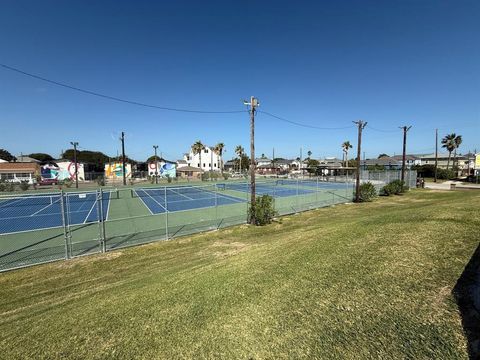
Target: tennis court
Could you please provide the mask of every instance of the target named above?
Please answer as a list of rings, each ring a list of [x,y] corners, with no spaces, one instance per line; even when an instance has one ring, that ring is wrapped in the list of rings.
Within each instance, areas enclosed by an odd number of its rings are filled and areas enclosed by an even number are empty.
[[[132,190],[132,196],[140,198],[143,203],[152,214],[159,214],[167,211],[170,212],[182,211],[226,205],[237,203],[245,202],[245,200],[241,199],[221,193],[214,187],[209,186],[208,188],[182,186],[184,187],[154,189],[144,188]]]
[[[62,219],[61,198],[61,194],[40,195],[15,197],[0,199],[0,234],[6,234],[58,227],[62,226],[64,220],[70,225],[76,225],[99,221],[96,207],[97,201],[97,193],[91,192],[89,193],[71,193],[65,194],[65,212],[69,215],[66,219]],[[110,193],[106,192],[103,195],[104,220],[106,219],[110,201]]]
[[[296,188],[285,186],[285,187],[277,185],[276,182],[272,182],[260,183],[256,182],[255,191],[257,196],[265,195],[269,195],[275,198],[284,197],[295,196],[299,195],[312,194],[315,190],[300,188]],[[219,188],[222,188],[226,190],[233,190],[243,192],[250,192],[251,190],[250,184],[246,183],[226,183],[224,184],[218,184]]]

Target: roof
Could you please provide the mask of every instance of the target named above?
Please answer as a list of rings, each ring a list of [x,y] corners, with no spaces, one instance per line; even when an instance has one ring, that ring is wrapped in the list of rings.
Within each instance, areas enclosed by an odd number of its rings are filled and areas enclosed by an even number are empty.
[[[272,160],[267,157],[259,157],[261,158],[256,158],[255,160],[256,162],[263,161],[261,162],[270,161]]]
[[[385,156],[378,159],[373,159],[361,160],[361,165],[382,165],[387,166],[396,165],[400,164],[398,163],[400,162],[393,158],[388,156]]]
[[[177,164],[187,164],[187,161],[185,160],[177,160]]]
[[[415,160],[420,159],[417,156],[413,155],[408,155],[407,153],[406,158],[407,161]],[[390,158],[397,160],[398,161],[403,161],[403,155],[395,155]]]
[[[0,163],[0,172],[25,171],[23,172],[35,172],[39,170],[39,166],[37,163],[33,163],[21,162],[22,163],[14,162],[6,162],[4,163]]]
[[[27,156],[19,155],[20,156],[16,156],[16,162],[25,163],[40,163],[40,161],[38,160]]]
[[[185,172],[189,171],[196,172],[201,172],[201,169],[196,167],[189,166],[185,166],[183,167],[177,168],[177,171],[180,172]]]
[[[435,153],[431,153],[433,154],[427,154],[420,157],[422,159],[435,159]],[[438,158],[448,158],[448,153],[438,153]],[[459,158],[461,159],[466,157],[463,155],[457,154],[457,159]],[[453,159],[453,154],[452,152],[451,159]]]

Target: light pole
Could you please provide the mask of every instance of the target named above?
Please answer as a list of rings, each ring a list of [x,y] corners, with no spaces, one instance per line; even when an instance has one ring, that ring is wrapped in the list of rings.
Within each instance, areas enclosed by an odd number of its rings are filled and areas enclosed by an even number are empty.
[[[158,145],[153,145],[154,150],[155,154],[155,183],[158,184],[158,164],[157,153]]]
[[[76,187],[78,190],[78,171],[77,154],[76,147],[77,147],[79,143],[77,142],[69,142],[73,145],[74,149],[74,154],[75,172],[75,177]]]

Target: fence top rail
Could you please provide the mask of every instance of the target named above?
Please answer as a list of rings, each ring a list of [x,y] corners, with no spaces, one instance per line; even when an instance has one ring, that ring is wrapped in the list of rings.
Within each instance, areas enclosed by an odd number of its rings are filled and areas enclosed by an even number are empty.
[[[19,194],[18,193],[12,194],[4,194],[0,195],[0,199],[15,199],[34,198],[38,197],[39,198],[57,197],[62,194],[61,190],[56,192],[33,193]],[[96,190],[80,191],[73,191],[63,192],[67,196],[73,196],[81,194],[96,194],[100,189]],[[103,193],[116,193],[119,189],[109,189],[107,190],[103,190]]]

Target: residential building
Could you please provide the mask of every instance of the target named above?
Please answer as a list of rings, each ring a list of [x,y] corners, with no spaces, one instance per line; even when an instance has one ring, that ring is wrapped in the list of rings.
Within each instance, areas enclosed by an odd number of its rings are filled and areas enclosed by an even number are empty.
[[[197,167],[187,166],[183,166],[176,169],[177,175],[177,177],[184,178],[192,179],[196,179],[200,177],[201,175],[202,170],[201,169]]]
[[[205,146],[204,150],[201,151],[201,164],[200,161],[200,154],[194,154],[191,148],[189,153],[185,153],[183,160],[187,162],[187,166],[196,167],[200,168],[203,171],[221,171],[222,161],[222,157],[213,151],[214,147],[212,146]]]
[[[27,181],[31,184],[36,183],[36,179],[40,174],[40,166],[35,162],[2,162],[0,165],[0,179],[4,181],[20,183],[22,181]]]
[[[256,158],[255,160],[257,167],[260,166],[267,166],[272,164],[272,160],[267,157],[263,156],[259,158]]]
[[[360,165],[363,169],[367,169],[372,167],[383,168],[389,170],[401,169],[402,165],[401,161],[399,161],[389,156],[382,156],[382,157],[375,159],[360,160]]]
[[[421,160],[418,156],[414,155],[408,155],[407,153],[406,158],[406,167],[409,168],[416,165],[421,165]],[[391,158],[397,161],[402,162],[403,160],[403,155],[395,155],[391,157]]]

